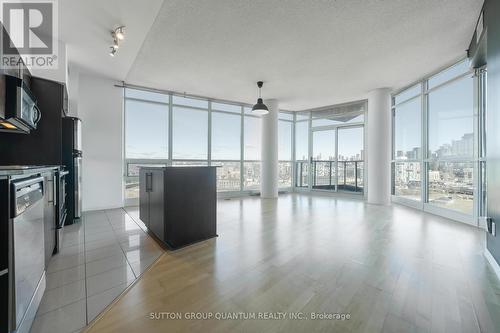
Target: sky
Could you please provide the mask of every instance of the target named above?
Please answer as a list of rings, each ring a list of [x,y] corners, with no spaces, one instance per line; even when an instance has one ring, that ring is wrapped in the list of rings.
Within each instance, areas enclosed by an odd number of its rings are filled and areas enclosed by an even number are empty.
[[[126,149],[128,158],[146,159],[151,158],[168,159],[168,106],[164,105],[127,100],[126,109]],[[207,159],[208,149],[208,112],[175,106],[173,110],[172,124],[173,152],[173,159]],[[240,160],[240,153],[241,119],[239,114],[226,114],[214,112],[212,114],[212,160],[221,159]],[[261,119],[252,117],[245,117],[244,130],[245,160],[260,160]],[[279,138],[283,145],[280,150],[280,156],[291,156],[291,128],[279,127],[289,134],[288,147],[285,146],[285,138],[287,134],[280,131]]]
[[[126,135],[127,157],[131,158],[146,159],[151,158],[168,159],[168,107],[164,105],[127,100],[126,111]],[[208,112],[175,106],[173,110],[173,159],[207,159]],[[212,160],[240,160],[240,127],[241,120],[238,114],[225,114],[212,111]],[[252,117],[245,117],[244,128],[244,160],[260,160],[261,119]],[[339,140],[341,144],[338,152],[345,156],[356,156],[362,148],[362,129],[339,131]],[[278,160],[292,160],[292,122],[279,121],[278,128]],[[315,155],[321,154],[322,158],[329,159],[335,156],[335,136],[333,131],[317,132],[318,137],[315,141]],[[301,154],[307,155],[307,135],[301,135],[307,132],[308,122],[298,123],[297,135],[297,157]]]
[[[434,151],[444,144],[461,139],[464,134],[473,132],[473,79],[469,77],[452,82],[429,93],[429,148]],[[128,158],[154,159],[168,159],[168,106],[163,104],[147,103],[127,99],[126,108],[126,145]],[[204,111],[175,106],[173,110],[173,159],[207,159],[208,149],[208,113]],[[230,112],[235,115],[212,112],[212,160],[240,160],[240,153],[241,119],[239,113],[242,107],[231,105],[213,103],[213,108]],[[417,98],[397,106],[395,124],[396,151],[401,150],[405,152],[421,146],[421,99]],[[245,116],[244,129],[244,160],[260,160],[261,119]],[[362,153],[363,145],[363,131],[361,127],[339,130],[338,154],[350,158]],[[313,131],[313,156],[317,159],[327,160],[335,158],[335,130]],[[279,143],[278,155],[280,160],[292,160],[292,122],[279,121],[278,139]],[[297,122],[296,133],[296,160],[307,159],[308,151],[308,121]],[[206,107],[208,102],[173,96],[176,103],[199,107]],[[141,93],[128,97],[146,97],[157,101],[166,102],[165,95],[150,93]],[[438,77],[435,83],[441,83]]]
[[[448,84],[429,93],[429,146],[433,152],[446,143],[450,144],[454,140],[460,140],[465,133],[473,133],[473,79],[468,77]],[[127,157],[145,159],[151,158],[168,159],[168,106],[164,104],[145,103],[133,100],[126,100],[126,145]],[[173,159],[208,159],[208,112],[175,106],[173,112]],[[241,106],[213,102],[212,109],[235,113],[235,115],[212,112],[212,160],[223,159],[240,160],[241,119],[240,118]],[[396,151],[401,150],[405,152],[421,146],[421,115],[420,98],[416,98],[397,107],[395,125]],[[261,140],[261,119],[244,116],[244,160],[260,160]],[[363,128],[339,130],[338,155],[353,157],[360,153],[363,146]],[[324,160],[333,159],[335,155],[335,133],[331,131],[313,131],[313,156]],[[278,154],[280,160],[292,160],[292,123],[279,121],[278,139],[279,143]],[[296,124],[296,160],[308,159],[308,120]],[[468,67],[468,62],[462,62],[429,79],[429,87],[431,88],[466,71]],[[126,89],[126,96],[130,98],[142,98],[164,103],[169,103],[169,96],[164,94],[136,90]],[[208,101],[192,99],[179,96],[172,96],[172,103],[194,107],[208,108]],[[420,85],[416,85],[396,97],[397,101],[419,93]],[[245,107],[245,114],[250,110]]]
[[[451,144],[453,140],[460,140],[464,134],[473,133],[473,126],[474,122],[473,115],[474,108],[473,85],[473,79],[468,77],[453,82],[435,90],[430,92],[429,97],[429,147],[431,151],[435,151],[444,144]],[[419,97],[402,104],[396,108],[395,133],[395,150],[406,152],[421,146],[421,98]]]
[[[168,159],[168,105],[141,102],[134,100],[127,100],[126,107],[126,147],[128,158],[145,159]],[[173,159],[207,159],[208,144],[207,140],[208,132],[208,115],[206,111],[174,106],[172,119]],[[240,160],[240,153],[241,119],[239,114],[229,114],[212,111],[212,160]],[[261,142],[261,119],[253,117],[245,117],[244,124],[244,160],[260,160]],[[363,139],[361,129],[339,131],[339,153],[345,156],[355,156],[361,152]],[[281,120],[278,124],[278,160],[292,160],[292,129],[293,123]],[[321,154],[323,159],[333,159],[335,154],[335,136],[333,131],[315,133],[314,155]],[[297,129],[296,154],[297,158],[308,155],[308,122],[297,122]],[[217,108],[223,109],[223,104]]]

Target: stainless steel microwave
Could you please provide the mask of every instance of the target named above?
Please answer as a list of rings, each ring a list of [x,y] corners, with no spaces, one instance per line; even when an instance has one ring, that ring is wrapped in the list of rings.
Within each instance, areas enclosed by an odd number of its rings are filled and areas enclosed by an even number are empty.
[[[0,106],[4,110],[0,114],[0,131],[7,132],[28,133],[32,130],[36,129],[37,125],[41,118],[41,112],[37,106],[35,98],[26,84],[23,80],[14,76],[4,75],[2,79],[3,93],[3,105]]]

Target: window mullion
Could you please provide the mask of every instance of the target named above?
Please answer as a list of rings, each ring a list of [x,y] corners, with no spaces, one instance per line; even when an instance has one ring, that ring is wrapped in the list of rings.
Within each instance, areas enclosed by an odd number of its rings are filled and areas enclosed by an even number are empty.
[[[168,165],[172,165],[173,149],[173,113],[172,98],[172,94],[169,94],[169,102],[168,109],[169,107],[168,118]]]

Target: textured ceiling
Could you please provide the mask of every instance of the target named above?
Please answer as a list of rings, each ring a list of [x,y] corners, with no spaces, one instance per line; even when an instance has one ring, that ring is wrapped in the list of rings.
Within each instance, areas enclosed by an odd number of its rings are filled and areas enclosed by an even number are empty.
[[[59,2],[60,38],[67,43],[69,62],[89,71],[137,85],[250,103],[255,101],[257,92],[255,81],[264,80],[263,98],[278,98],[283,109],[301,110],[366,98],[368,90],[380,87],[399,88],[463,56],[473,33],[474,25],[482,4],[481,0],[208,0],[106,0],[65,0]],[[109,30],[121,24],[127,25],[127,37],[114,59],[108,55],[111,40]]]
[[[126,78],[129,83],[151,87],[250,103],[256,99],[255,81],[264,80],[263,98],[278,98],[281,108],[296,110],[316,107],[365,98],[368,91],[380,87],[399,88],[465,55],[482,4],[481,0],[287,0],[226,0],[208,1],[186,0],[165,0]]]
[[[117,80],[124,80],[164,0],[149,0],[145,1],[133,0],[62,0],[57,2],[59,7],[59,38],[67,44],[67,54],[70,66],[77,66],[84,70]],[[110,31],[121,25],[126,25],[126,39],[121,45],[117,55],[113,58],[108,55],[112,41]]]

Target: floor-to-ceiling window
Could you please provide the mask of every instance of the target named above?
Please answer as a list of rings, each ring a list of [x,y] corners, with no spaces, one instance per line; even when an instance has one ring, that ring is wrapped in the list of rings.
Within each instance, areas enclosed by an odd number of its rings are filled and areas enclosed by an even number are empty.
[[[278,158],[279,162],[278,169],[278,184],[279,188],[292,188],[293,164],[293,120],[294,116],[293,113],[285,112],[279,112],[278,119]]]
[[[466,222],[474,223],[474,218],[479,210],[482,202],[479,193],[483,193],[481,182],[481,171],[485,168],[479,135],[483,132],[484,120],[482,115],[480,87],[482,76],[469,69],[468,61],[464,60],[444,70],[393,96],[393,200],[404,203]]]
[[[252,114],[251,112],[251,108],[245,107],[244,110],[244,139],[243,180],[243,190],[246,191],[258,190],[260,188],[261,144],[261,137],[262,127],[261,118]]]
[[[338,190],[342,191],[357,192],[363,192],[364,186],[364,126],[348,126],[346,127],[339,127],[337,136],[338,146],[338,169],[337,182]]]
[[[312,180],[311,185],[313,189],[330,190],[335,190],[336,186],[335,182],[336,176],[336,130],[328,128],[329,129],[315,129],[312,133],[312,148],[311,171]]]
[[[393,173],[394,177],[393,186],[393,194],[399,197],[420,202],[422,193],[421,173],[422,145],[422,91],[421,84],[417,84],[393,98],[394,107],[393,108],[393,139],[394,143],[393,148]]]
[[[217,188],[219,192],[234,191],[240,191],[241,187],[241,134],[242,106],[224,103],[215,103],[214,101],[211,105],[211,126],[212,130],[211,141],[211,157],[212,165],[217,165]]]
[[[366,108],[366,101],[360,101],[346,104],[333,106],[296,114],[295,125],[295,187],[313,190],[350,192],[355,193],[364,193],[364,115]]]
[[[250,106],[240,103],[225,102],[206,98],[196,98],[170,93],[127,87],[125,91],[125,139],[124,160],[125,205],[137,204],[138,194],[138,177],[139,167],[143,165],[186,165],[210,165],[217,166],[217,187],[219,192],[224,192],[228,195],[260,191],[261,135],[261,117],[251,113]],[[281,189],[291,189],[293,174],[293,113],[283,110],[279,115],[278,131],[279,139],[279,185]]]
[[[474,168],[474,79],[471,75],[466,75],[446,84],[440,83],[432,84],[434,78],[429,79],[428,86],[429,90],[428,97],[428,155],[427,162],[428,182],[427,186],[428,196],[428,202],[433,205],[457,211],[469,215],[473,214]],[[448,79],[454,79],[451,75]]]
[[[241,104],[133,88],[128,86],[125,90],[125,191],[126,204],[136,204],[138,196],[138,173],[140,165],[217,165],[218,192],[237,193],[247,193],[258,192],[260,188],[261,144],[262,119],[251,112],[250,106]],[[330,107],[320,112],[312,111],[295,112],[281,111],[278,115],[278,185],[281,190],[296,188],[358,192],[363,192],[363,161],[364,157],[363,130],[365,102]],[[330,134],[327,139],[321,138],[326,133]]]
[[[168,163],[169,153],[169,96],[145,91],[125,89],[125,131],[127,134],[125,140],[125,155],[126,163],[124,169],[125,175],[124,179],[125,183],[125,189],[124,193],[126,201],[137,198],[139,191],[138,179],[139,175],[139,167],[142,165],[164,165]]]
[[[199,99],[195,99],[176,96],[172,96],[172,165],[208,165],[208,132],[209,126],[208,121],[209,117],[208,106],[208,101]]]
[[[300,188],[307,188],[309,183],[309,144],[310,112],[297,112],[295,115],[295,135],[294,139],[295,153],[295,187]]]

